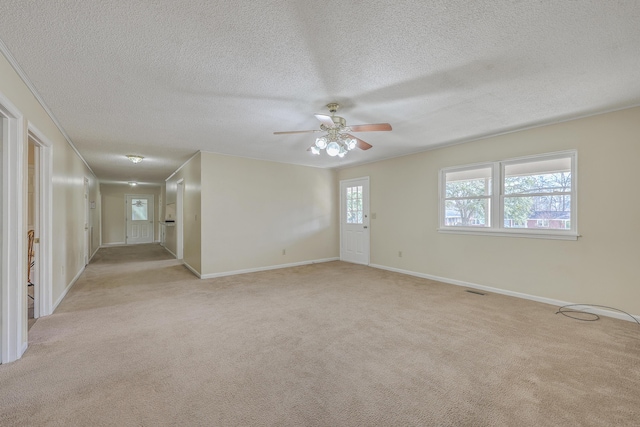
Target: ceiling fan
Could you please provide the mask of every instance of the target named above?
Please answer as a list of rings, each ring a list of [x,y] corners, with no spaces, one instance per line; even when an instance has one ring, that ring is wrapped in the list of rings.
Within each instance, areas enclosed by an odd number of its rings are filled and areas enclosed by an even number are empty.
[[[382,131],[392,131],[391,125],[387,123],[354,125],[348,127],[345,119],[335,115],[336,111],[340,107],[338,103],[330,103],[326,105],[332,115],[315,114],[315,116],[320,122],[320,129],[313,130],[293,131],[274,132],[275,135],[286,134],[324,132],[327,134],[316,138],[316,143],[307,149],[314,154],[319,155],[322,149],[326,150],[328,156],[332,156],[344,157],[347,152],[357,147],[363,150],[368,150],[373,146],[349,133],[361,132]]]

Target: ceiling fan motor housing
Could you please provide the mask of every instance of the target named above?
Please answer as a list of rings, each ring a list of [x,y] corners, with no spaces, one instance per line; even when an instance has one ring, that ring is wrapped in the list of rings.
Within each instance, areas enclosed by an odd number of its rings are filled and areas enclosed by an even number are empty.
[[[333,116],[331,117],[336,126],[334,127],[342,128],[346,127],[346,121],[344,118],[337,116]]]

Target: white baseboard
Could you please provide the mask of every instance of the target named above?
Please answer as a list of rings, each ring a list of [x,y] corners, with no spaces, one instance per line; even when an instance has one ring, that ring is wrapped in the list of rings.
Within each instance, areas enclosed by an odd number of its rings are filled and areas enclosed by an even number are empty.
[[[328,258],[305,261],[293,263],[276,265],[247,269],[230,271],[217,273],[213,273],[200,275],[200,279],[207,279],[227,276],[250,273],[264,271],[293,267],[305,265],[335,261],[339,260],[339,257],[331,257],[333,258]]]
[[[153,242],[145,243],[132,243],[128,244],[125,242],[121,242],[105,243],[101,244],[100,248],[112,247],[127,246],[139,245],[148,244],[157,244],[160,242],[154,241]]]
[[[110,247],[117,246],[126,246],[126,243],[124,242],[114,242],[112,243],[105,243],[101,244],[100,248]]]
[[[186,262],[185,263],[183,259],[183,265],[186,267],[195,275],[200,279],[202,278],[200,273],[198,272],[191,266]]]
[[[413,276],[432,280],[449,284],[481,290],[494,293],[535,301],[559,307],[575,304],[575,303],[558,300],[524,293],[506,290],[478,284],[422,273],[374,264],[370,264],[371,267]],[[581,308],[578,304],[573,308],[590,312],[596,314],[622,320],[633,321],[630,317],[623,313],[617,312],[595,307],[591,307],[586,304]],[[640,320],[640,315],[631,315],[636,319]]]
[[[177,259],[177,255],[170,250],[165,246],[163,246],[163,248]]]
[[[65,289],[53,305],[52,312],[53,314],[57,308],[69,291],[73,286],[79,278],[82,273],[83,273],[85,269],[84,265],[80,270],[67,286]]]

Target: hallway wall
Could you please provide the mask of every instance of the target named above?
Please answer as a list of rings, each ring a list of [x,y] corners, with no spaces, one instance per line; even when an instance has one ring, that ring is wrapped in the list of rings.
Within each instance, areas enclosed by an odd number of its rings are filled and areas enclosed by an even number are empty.
[[[160,203],[161,186],[139,185],[133,188],[127,184],[109,184],[101,183],[100,186],[102,217],[102,245],[110,245],[125,244],[126,228],[125,198],[127,194],[150,194],[154,195],[154,241],[159,241],[160,231]]]
[[[338,191],[335,171],[211,153],[200,152],[187,162],[166,181],[166,208],[174,213],[178,180],[184,180],[184,260],[199,276],[208,277],[339,258]],[[176,255],[176,226],[166,228],[166,248]]]
[[[89,199],[96,201],[98,188],[95,176],[67,140],[4,55],[0,55],[0,92],[11,101],[24,117],[22,133],[22,166],[25,195],[23,199],[23,211],[24,235],[26,240],[27,207],[26,202],[27,162],[28,136],[27,129],[30,123],[52,143],[53,163],[52,197],[53,223],[53,260],[52,294],[54,307],[58,304],[84,268],[84,211],[85,207],[84,190],[84,178],[89,178]],[[92,209],[90,223],[99,224],[99,213]],[[26,283],[26,255],[23,260],[24,264],[21,269],[23,276],[21,281]],[[23,336],[25,346],[27,341],[27,322],[25,316]],[[89,255],[96,251],[95,240],[89,244]],[[23,290],[22,300],[26,302],[26,285]]]

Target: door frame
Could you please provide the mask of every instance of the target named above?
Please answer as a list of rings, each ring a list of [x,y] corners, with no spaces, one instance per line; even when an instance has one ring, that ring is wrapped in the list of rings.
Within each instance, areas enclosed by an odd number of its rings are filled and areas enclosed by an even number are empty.
[[[365,195],[365,200],[363,204],[363,213],[367,219],[364,223],[367,229],[367,243],[366,247],[367,253],[365,266],[370,264],[370,243],[371,239],[370,232],[370,179],[368,175],[363,177],[355,178],[339,181],[339,187],[340,211],[339,215],[340,231],[340,260],[344,262],[344,251],[343,226],[345,214],[344,198],[343,195],[344,191],[349,184],[359,181],[366,181],[366,188],[363,190]]]
[[[52,150],[53,144],[32,124],[28,122],[28,137],[37,145],[36,156],[36,194],[37,218],[35,226],[36,236],[41,243],[34,245],[38,267],[35,271],[36,275],[36,283],[34,287],[34,296],[37,307],[34,311],[35,317],[40,317],[52,314],[53,307],[52,286],[53,271],[52,262],[53,247],[52,243],[53,217],[52,201],[53,177],[53,154]]]
[[[176,258],[181,261],[184,257],[184,217],[183,213],[184,199],[184,178],[177,181],[176,196]]]
[[[26,328],[27,324],[26,299],[27,292],[26,281],[26,262],[25,243],[27,239],[25,222],[26,216],[24,201],[25,188],[24,183],[26,177],[24,167],[26,162],[25,157],[26,136],[24,132],[24,119],[21,112],[0,92],[0,117],[7,119],[7,129],[3,129],[4,136],[0,140],[2,147],[2,189],[0,197],[3,199],[1,224],[2,230],[2,242],[0,277],[0,363],[8,363],[19,359],[27,348]]]
[[[89,178],[85,176],[83,180],[84,214],[84,258],[83,262],[85,267],[89,264],[90,241],[90,203],[89,199],[90,189],[90,183]]]
[[[125,245],[134,244],[138,243],[129,243],[129,208],[128,197],[147,197],[152,201],[153,205],[151,210],[150,210],[152,218],[152,227],[151,225],[152,238],[150,243],[155,243],[155,212],[156,208],[155,203],[155,195],[150,194],[127,193],[124,195],[125,201]]]

